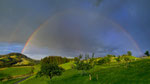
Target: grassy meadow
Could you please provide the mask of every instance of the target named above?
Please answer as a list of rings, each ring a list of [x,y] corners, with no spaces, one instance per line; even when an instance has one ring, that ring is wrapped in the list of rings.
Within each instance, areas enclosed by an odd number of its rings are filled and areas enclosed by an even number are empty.
[[[75,60],[72,60],[65,63],[62,61],[60,65],[59,63],[59,67],[62,67],[64,70],[60,76],[54,76],[51,80],[49,77],[45,76],[37,77],[37,73],[41,70],[41,63],[33,66],[24,66],[10,67],[0,68],[0,79],[4,79],[1,81],[0,80],[0,84],[35,84],[149,84],[150,82],[150,57],[140,57],[142,58],[132,56],[124,55],[118,57],[109,55],[105,57],[92,58],[85,60],[80,60],[81,64],[82,62],[85,63],[90,62],[91,59],[92,59],[92,65],[94,62],[94,66],[90,69],[86,70],[79,70],[76,68],[77,64]],[[57,58],[60,60],[60,59],[58,56]],[[108,59],[109,57],[109,61],[108,63]],[[47,62],[50,60],[46,60]]]
[[[36,84],[34,83],[41,84],[148,84],[150,81],[150,59],[148,58],[144,58],[146,59],[140,59],[136,61],[127,63],[117,63],[105,64],[100,66],[98,65],[94,66],[94,68],[90,70],[83,73],[83,70],[79,71],[75,69],[69,69],[64,72],[63,73],[61,76],[57,76],[55,77],[51,80],[48,79],[50,78],[44,77],[37,78],[34,76],[30,77],[29,79],[24,81],[21,83],[19,84]],[[91,74],[92,80],[89,80],[89,73]],[[68,63],[65,65],[69,65]],[[69,67],[67,66],[66,66],[67,68]]]
[[[21,66],[19,67],[13,67],[1,68],[0,73],[0,79],[4,81],[2,82],[0,82],[0,84],[2,83],[7,84],[13,83],[12,84],[17,81],[20,80],[25,77],[29,75],[30,75],[31,71],[32,71],[32,67],[30,66]]]

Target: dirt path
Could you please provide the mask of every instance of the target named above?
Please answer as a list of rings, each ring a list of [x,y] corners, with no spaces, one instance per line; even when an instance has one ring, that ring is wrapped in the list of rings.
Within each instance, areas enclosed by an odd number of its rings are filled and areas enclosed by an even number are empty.
[[[15,83],[13,84],[17,84],[27,79],[33,75],[29,75],[31,76],[28,76],[22,79]]]

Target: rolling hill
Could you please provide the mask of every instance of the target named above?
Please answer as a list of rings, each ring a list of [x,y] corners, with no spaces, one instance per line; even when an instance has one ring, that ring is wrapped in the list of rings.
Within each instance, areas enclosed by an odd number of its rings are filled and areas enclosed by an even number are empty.
[[[0,67],[4,67],[17,66],[22,66],[29,65],[33,65],[39,62],[39,61],[32,59],[28,57],[27,56],[20,53],[9,53],[11,54],[4,55],[0,55]]]

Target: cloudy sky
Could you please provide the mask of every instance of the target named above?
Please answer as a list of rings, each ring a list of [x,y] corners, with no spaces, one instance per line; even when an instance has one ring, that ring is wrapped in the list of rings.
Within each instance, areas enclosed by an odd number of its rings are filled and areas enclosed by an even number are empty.
[[[125,53],[130,50],[135,56],[139,56],[146,50],[150,50],[150,37],[149,39],[150,33],[149,34],[150,28],[150,11],[149,13],[150,5],[150,0],[0,0],[0,54],[5,54],[13,52],[19,52],[27,55],[32,58],[39,59],[51,55],[59,55],[63,56],[72,57],[79,55],[81,53],[90,53],[94,52],[98,56],[103,56],[107,54],[113,54],[117,55]]]

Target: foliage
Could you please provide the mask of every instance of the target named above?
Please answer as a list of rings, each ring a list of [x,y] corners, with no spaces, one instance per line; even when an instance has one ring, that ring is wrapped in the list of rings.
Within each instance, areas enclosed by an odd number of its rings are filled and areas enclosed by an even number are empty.
[[[94,58],[95,54],[96,53],[92,53],[92,58]]]
[[[52,78],[52,77],[61,75],[63,70],[64,70],[64,69],[60,67],[56,64],[43,64],[41,67],[41,72],[40,70],[37,74],[37,76],[41,76],[39,77],[44,76],[48,76],[51,80]]]
[[[75,68],[78,70],[89,70],[95,65],[93,64],[94,58],[94,54],[92,54],[92,58],[89,57],[89,54],[85,54],[85,59],[83,60],[81,60],[83,56],[84,55],[80,54],[79,57],[75,57],[74,59],[76,66]]]
[[[124,57],[124,60],[127,62],[131,61],[130,60],[130,58],[128,57]]]
[[[117,56],[113,55],[108,54],[107,57],[112,58],[110,57],[115,57]]]
[[[128,51],[127,54],[128,56],[132,56],[132,52],[130,51]]]
[[[98,61],[98,63],[99,65],[106,64],[111,62],[111,57],[105,57],[101,59]]]
[[[145,54],[146,56],[150,56],[149,51],[146,51]]]
[[[72,60],[73,59],[69,59],[65,57],[63,58],[60,56],[50,56],[48,57],[43,58],[45,59],[41,59],[41,63],[52,64],[59,64],[57,65],[62,64],[63,64],[68,62]]]
[[[121,57],[120,56],[116,58],[117,63],[118,62],[121,62]]]
[[[89,58],[89,54],[85,54],[85,60],[88,60]]]
[[[75,64],[78,64],[80,60],[78,57],[74,57]]]
[[[72,60],[65,57],[63,58],[59,56],[50,56],[48,57],[43,58],[45,59],[41,59],[41,70],[37,73],[37,77],[40,76],[40,77],[43,76],[48,76],[51,80],[52,78],[52,77],[61,75],[64,70],[64,69],[58,66],[60,64],[66,63]]]
[[[95,66],[90,70],[87,72],[91,73],[92,80],[89,80],[89,75],[87,75],[81,76],[82,71],[74,69],[67,70],[60,76],[53,78],[50,82],[49,78],[44,77],[40,77],[36,78],[33,77],[21,84],[149,84],[150,80],[149,73],[150,75],[150,59],[148,58],[144,59],[138,60],[134,62],[130,62],[128,66],[128,67],[123,66],[126,64],[122,63],[110,63],[110,65],[97,65]],[[98,81],[96,78],[98,75]]]
[[[80,62],[76,65],[76,69],[79,70],[90,70],[92,67],[93,66],[89,63],[87,63],[82,61]]]
[[[131,62],[136,60],[137,58],[133,56],[123,55],[118,57],[120,60],[120,62]]]
[[[78,60],[81,60],[83,56],[81,53],[78,58],[80,59]]]
[[[34,83],[41,84],[48,84],[46,83],[55,84],[75,84],[79,83],[88,84],[99,84],[97,83],[107,84],[111,83],[112,84],[118,84],[125,83],[127,84],[131,82],[132,83],[137,83],[136,81],[140,82],[137,80],[141,79],[141,76],[143,76],[141,82],[139,83],[147,83],[143,81],[149,81],[147,73],[148,73],[149,69],[148,67],[150,62],[149,61],[144,61],[144,59],[139,60],[139,61],[134,59],[138,59],[137,58],[133,56],[129,56],[128,54],[125,54],[121,56],[117,57],[113,55],[107,55],[106,57],[94,58],[92,55],[91,57],[86,54],[84,59],[82,54],[80,57],[75,57],[73,62],[72,59],[70,62],[63,64],[60,65],[56,64],[53,62],[42,61],[41,63],[41,71],[40,69],[36,70],[38,73],[36,79],[34,76],[36,75],[34,75],[30,78],[29,78],[22,84],[36,84]],[[104,60],[100,65],[95,65],[94,62],[96,61],[100,62],[101,61]],[[70,65],[75,65],[75,68],[71,69]],[[61,67],[62,67],[66,70],[65,72]],[[89,80],[89,76],[91,76],[91,80]],[[133,77],[137,79],[131,80]],[[49,75],[50,74],[53,76],[51,77],[49,77]],[[49,79],[50,78],[53,80],[51,82]],[[36,66],[38,67],[33,67],[36,68],[40,67],[40,66]],[[32,68],[30,72],[33,72]],[[116,63],[116,62],[120,62],[121,63]],[[45,77],[48,76],[49,78]],[[104,65],[101,64],[105,63],[104,64]],[[109,65],[106,64],[109,63]],[[45,66],[45,68],[42,67]],[[0,75],[4,75],[2,74],[0,74]],[[63,74],[62,75],[62,76],[59,75]],[[47,63],[42,63],[45,62]],[[125,63],[128,62],[127,64]],[[95,66],[92,65],[94,64]],[[52,66],[49,68],[48,67]],[[43,73],[42,71],[43,68]],[[87,59],[86,57],[87,55]],[[148,59],[147,57],[146,59]],[[46,69],[47,67],[48,69]],[[35,70],[33,71],[35,72]],[[50,73],[48,73],[49,71]],[[48,75],[46,75],[47,73]],[[124,81],[125,79],[126,81]],[[111,74],[108,74],[109,73]],[[135,73],[137,74],[134,74]],[[9,79],[9,76],[8,77]],[[54,77],[55,76],[57,77]],[[108,79],[109,78],[111,79]],[[127,77],[127,80],[126,79]],[[146,78],[148,79],[145,79]]]

